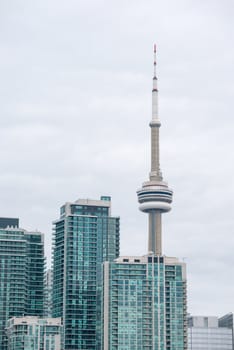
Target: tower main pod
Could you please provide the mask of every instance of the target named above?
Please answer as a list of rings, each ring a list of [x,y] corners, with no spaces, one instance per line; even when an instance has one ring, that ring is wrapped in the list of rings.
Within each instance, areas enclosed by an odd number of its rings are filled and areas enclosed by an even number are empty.
[[[167,184],[163,179],[160,167],[159,133],[159,129],[161,125],[158,114],[158,94],[156,70],[156,45],[154,45],[154,74],[153,79],[152,102],[152,119],[150,123],[151,133],[151,170],[149,176],[149,181],[143,183],[142,188],[137,191],[138,199],[140,204],[139,209],[144,212],[148,213],[149,219],[148,248],[148,252],[160,256],[162,255],[162,249],[161,214],[167,212],[171,209],[171,205],[173,192],[169,188]]]

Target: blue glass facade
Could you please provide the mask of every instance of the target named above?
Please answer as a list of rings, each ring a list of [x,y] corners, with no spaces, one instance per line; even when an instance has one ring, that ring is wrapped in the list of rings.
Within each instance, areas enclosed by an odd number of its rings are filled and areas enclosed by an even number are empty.
[[[30,316],[43,316],[45,311],[44,308],[45,294],[45,267],[44,248],[44,244],[43,235],[39,233],[35,232],[26,232],[25,237],[27,242],[26,247],[26,263],[27,267],[26,280],[27,287],[26,298],[26,309],[24,314]]]
[[[43,235],[37,232],[33,233],[29,233],[24,230],[17,228],[9,228],[0,229],[0,350],[7,350],[7,340],[5,328],[7,320],[14,316],[21,316],[27,314],[31,314],[40,316],[43,315],[44,287],[44,250]]]
[[[101,334],[102,324],[101,320],[102,304],[102,265],[103,261],[113,261],[119,254],[119,218],[110,216],[110,197],[104,197],[100,201],[86,200],[79,200],[74,203],[68,203],[61,208],[61,216],[59,220],[55,222],[53,258],[53,317],[62,317],[64,325],[64,335],[65,349],[73,350],[82,349],[101,349]]]
[[[171,350],[185,350],[187,345],[186,322],[186,293],[185,266],[177,260],[164,257],[148,256],[143,257],[130,257],[120,258],[113,262],[104,264],[104,302],[103,315],[104,321],[103,336],[104,350],[140,350],[144,349]]]

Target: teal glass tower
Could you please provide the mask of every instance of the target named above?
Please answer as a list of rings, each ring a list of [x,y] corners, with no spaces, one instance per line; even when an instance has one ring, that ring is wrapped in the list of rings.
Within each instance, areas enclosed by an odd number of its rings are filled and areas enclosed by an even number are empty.
[[[115,262],[104,262],[104,317],[103,338],[104,350],[153,350],[185,350],[187,341],[186,328],[186,275],[185,264],[181,263],[175,258],[170,258],[163,256],[148,255],[140,257],[122,257],[115,260]]]
[[[101,350],[102,310],[102,292],[103,288],[102,275],[102,263],[105,261],[112,261],[119,256],[119,217],[111,217],[111,198],[102,196],[100,200],[80,199],[72,203],[67,203],[61,207],[60,219],[54,222],[53,274],[53,288],[52,297],[53,309],[52,313],[53,317],[61,317],[64,325],[64,349],[75,350],[80,349],[97,350]]]
[[[112,262],[104,262],[103,324],[103,350],[187,350],[186,289],[186,266],[176,258],[166,257],[162,252],[162,214],[170,211],[173,193],[164,180],[160,168],[159,153],[159,131],[161,124],[158,115],[158,93],[156,71],[156,46],[154,46],[154,69],[152,99],[152,118],[150,123],[151,133],[151,169],[148,181],[144,182],[141,189],[137,191],[139,208],[143,212],[148,214],[148,252],[145,256],[137,257],[121,257]]]
[[[42,317],[45,312],[44,306],[45,298],[45,268],[44,245],[44,237],[42,233],[36,232],[25,232],[26,244],[26,267],[27,271],[26,276],[26,283],[27,287],[26,294],[26,309],[24,314],[28,316],[38,316]]]
[[[7,340],[5,327],[8,319],[14,316],[32,315],[43,316],[45,264],[44,251],[44,235],[38,232],[28,232],[18,227],[18,222],[13,226],[14,219],[7,219],[9,223],[0,227],[0,350],[7,350]],[[4,221],[2,217],[0,221]]]

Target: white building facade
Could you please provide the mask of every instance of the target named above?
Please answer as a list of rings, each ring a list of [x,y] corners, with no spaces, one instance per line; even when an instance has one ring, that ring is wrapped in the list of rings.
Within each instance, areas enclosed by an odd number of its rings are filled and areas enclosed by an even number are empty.
[[[188,350],[233,350],[232,329],[225,327],[219,327],[218,322],[218,317],[212,316],[204,317],[206,316],[188,316]]]
[[[7,321],[7,326],[8,350],[62,350],[62,333],[61,318],[40,318],[36,316],[26,316],[24,317],[14,317]]]

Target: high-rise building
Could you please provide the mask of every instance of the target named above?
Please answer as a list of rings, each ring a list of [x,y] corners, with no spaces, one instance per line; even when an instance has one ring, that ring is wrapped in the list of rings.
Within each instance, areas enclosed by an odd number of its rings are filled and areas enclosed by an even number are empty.
[[[0,217],[0,228],[5,228],[9,227],[18,228],[19,226],[19,220],[20,219],[16,218]]]
[[[101,317],[102,305],[102,265],[103,261],[113,261],[119,254],[119,218],[111,216],[111,198],[102,196],[100,200],[80,199],[72,203],[67,203],[61,207],[60,218],[54,222],[53,274],[53,291],[52,295],[53,307],[53,317],[62,317],[64,328],[64,349],[75,350],[79,349],[86,350],[101,349],[101,335],[102,321]]]
[[[231,312],[223,316],[218,319],[218,323],[219,327],[225,327],[231,329],[232,333],[232,344],[233,348],[232,349],[234,350],[234,328],[233,313]]]
[[[11,224],[0,229],[0,349],[5,350],[7,347],[7,341],[5,329],[6,325],[6,321],[10,318],[15,316],[32,315],[43,316],[44,288],[44,269],[45,265],[44,250],[44,237],[42,233],[36,232],[28,232]]]
[[[152,119],[150,123],[151,133],[151,169],[148,180],[137,193],[140,205],[139,209],[148,214],[149,220],[148,247],[148,254],[141,257],[121,257],[112,262],[104,262],[104,271],[103,336],[103,350],[142,350],[146,349],[169,350],[187,350],[186,288],[186,266],[176,258],[165,257],[162,252],[161,214],[167,212],[171,209],[172,191],[164,180],[160,169],[159,154],[159,129],[161,124],[158,115],[158,95],[156,71],[156,45],[154,51],[154,71],[152,97]]]
[[[212,316],[188,316],[188,350],[198,350],[202,349],[217,350],[233,350],[233,346],[232,329],[224,326],[220,327],[218,324],[218,317]]]
[[[151,254],[141,257],[123,257],[116,259],[114,263],[104,262],[105,279],[104,300],[104,350],[128,350],[152,349],[163,350],[167,349],[184,350],[186,341],[185,314],[185,299],[186,291],[184,266],[175,258],[171,258]]]
[[[7,350],[62,350],[62,333],[61,318],[41,318],[34,316],[26,316],[24,317],[14,317],[8,320],[6,329],[7,333],[8,341],[8,346]]]
[[[45,282],[45,268],[44,245],[44,235],[39,232],[25,232],[26,246],[26,270],[27,268],[26,276],[26,284],[27,288],[26,293],[26,308],[24,314],[28,316],[44,316],[44,304]]]

